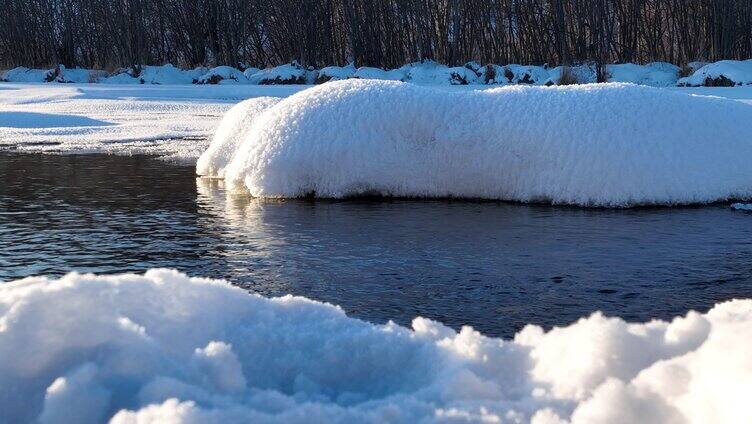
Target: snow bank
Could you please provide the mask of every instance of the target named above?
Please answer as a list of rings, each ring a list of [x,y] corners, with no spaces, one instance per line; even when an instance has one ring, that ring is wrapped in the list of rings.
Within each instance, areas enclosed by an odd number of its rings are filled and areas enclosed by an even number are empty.
[[[552,87],[511,86],[485,90],[450,91],[396,82],[347,80],[323,85],[295,94],[263,112],[253,123],[231,159],[223,149],[206,151],[207,162],[228,163],[223,174],[232,188],[244,187],[257,197],[295,197],[309,195],[338,198],[363,194],[395,196],[480,198],[581,205],[620,207],[647,204],[683,204],[752,197],[752,106],[743,103],[641,86],[616,84]],[[213,143],[224,143],[220,136]]]
[[[220,66],[211,69],[206,73],[198,78],[196,81],[197,84],[227,84],[248,83],[248,80],[245,74],[239,70],[228,66]]]
[[[102,80],[101,83],[118,84],[157,84],[161,85],[178,84],[191,84],[197,81],[203,75],[208,71],[204,68],[198,68],[191,70],[182,70],[170,64],[159,66],[144,66],[137,68],[129,68],[121,70],[116,74]]]
[[[408,65],[402,68],[405,74],[404,81],[420,84],[429,85],[465,85],[475,83],[479,76],[472,70],[466,67],[449,67],[429,61],[421,63],[416,63]]]
[[[597,83],[597,74],[594,65],[575,65],[573,66],[559,66],[549,70],[549,78],[552,83],[558,85],[581,84]]]
[[[319,84],[331,81],[344,80],[353,77],[356,71],[356,69],[352,63],[350,65],[342,67],[336,66],[332,66],[323,68],[319,70],[316,79],[316,83]]]
[[[247,76],[250,83],[252,84],[271,85],[282,84],[286,85],[291,84],[311,84],[315,81],[316,77],[315,71],[308,70],[300,65],[296,61],[292,63],[262,70],[252,75]]]
[[[752,84],[752,59],[744,61],[725,60],[705,65],[697,70],[690,77],[681,78],[678,82],[680,86],[724,86],[747,85]]]
[[[482,68],[480,72],[479,81],[485,84],[515,84],[538,85],[552,85],[550,72],[543,67],[535,66],[526,66],[514,64],[503,66],[493,64],[489,64]]]
[[[403,81],[406,77],[406,71],[402,68],[390,70],[384,70],[379,68],[369,67],[359,67],[356,71],[352,78],[359,79],[384,80]]]
[[[0,76],[0,80],[7,82],[11,82],[36,83],[52,81],[55,77],[55,69],[32,69],[24,67],[16,67],[16,68],[6,71]]]
[[[229,110],[222,119],[216,131],[212,142],[207,150],[199,159],[197,163],[197,173],[203,175],[212,175],[224,177],[225,168],[232,159],[246,138],[248,133],[253,127],[256,120],[263,111],[278,103],[282,99],[271,97],[259,97],[240,102]]]
[[[639,65],[630,63],[606,65],[606,69],[609,82],[624,82],[659,87],[675,86],[679,76],[680,68],[672,64],[661,62],[655,62],[644,65]]]
[[[32,152],[102,153],[131,155],[142,154],[165,156],[184,163],[195,164],[198,157],[206,150],[218,124],[226,112],[238,102],[253,97],[283,97],[302,90],[308,86],[207,85],[152,85],[146,89],[141,85],[86,84],[82,85],[56,84],[27,84],[5,83],[0,86],[0,150],[9,149]]]
[[[691,312],[670,322],[631,324],[596,313],[567,326],[548,331],[529,325],[512,340],[487,338],[467,326],[457,332],[433,321],[416,317],[410,329],[391,324],[375,325],[347,317],[340,308],[297,297],[262,298],[220,281],[190,278],[172,270],[152,270],[143,275],[94,276],[70,274],[58,280],[31,278],[0,285],[0,388],[0,422],[102,422],[112,417],[114,423],[177,422],[424,422],[442,421],[572,423],[610,422],[721,423],[750,422],[752,414],[748,396],[752,387],[752,300],[738,300],[720,304],[704,315]]]

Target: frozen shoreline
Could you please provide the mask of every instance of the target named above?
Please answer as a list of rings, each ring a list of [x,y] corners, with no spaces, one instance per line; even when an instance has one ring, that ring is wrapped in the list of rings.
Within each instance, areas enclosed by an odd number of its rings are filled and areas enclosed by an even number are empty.
[[[114,416],[116,422],[162,419],[237,422],[252,420],[267,422],[354,421],[379,422],[488,421],[548,423],[635,422],[705,423],[752,420],[752,409],[744,396],[752,389],[750,368],[752,329],[752,300],[737,300],[719,304],[705,314],[691,312],[670,322],[633,324],[596,314],[550,332],[529,325],[512,340],[487,338],[467,327],[457,332],[433,321],[416,317],[410,330],[393,324],[375,325],[347,317],[340,308],[298,297],[267,298],[251,295],[224,282],[191,278],[174,271],[152,270],[143,275],[101,276],[70,274],[58,280],[35,277],[0,285],[0,386],[16,388],[0,398],[1,421],[102,421]]]

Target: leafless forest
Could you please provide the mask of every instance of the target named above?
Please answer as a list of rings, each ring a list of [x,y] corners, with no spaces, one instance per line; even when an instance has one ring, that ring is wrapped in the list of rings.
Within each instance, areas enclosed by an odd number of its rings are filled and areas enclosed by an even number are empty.
[[[0,67],[65,65],[107,69],[133,65],[171,63],[185,67],[203,65],[263,66],[297,60],[306,65],[323,66],[353,61],[358,65],[394,67],[416,60],[430,59],[453,66],[473,59],[483,63],[568,64],[585,61],[608,62],[667,61],[680,64],[695,60],[744,59],[752,57],[752,0],[0,0]]]

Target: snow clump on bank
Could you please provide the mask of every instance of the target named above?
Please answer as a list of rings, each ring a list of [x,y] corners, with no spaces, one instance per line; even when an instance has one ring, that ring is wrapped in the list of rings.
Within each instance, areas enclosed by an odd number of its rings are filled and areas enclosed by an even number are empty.
[[[352,80],[328,83],[296,94],[263,111],[252,109],[254,117],[244,135],[234,151],[210,148],[201,160],[222,170],[230,186],[246,188],[253,196],[278,198],[309,196],[336,198],[367,194],[406,197],[462,197],[595,206],[620,207],[649,204],[686,204],[752,197],[752,106],[738,102],[626,84],[612,84],[558,87],[509,86],[486,90],[470,90],[453,92],[396,82]],[[226,144],[224,137],[216,137],[213,144]],[[198,174],[218,175],[201,167]]]
[[[706,314],[691,312],[670,322],[628,323],[596,313],[567,326],[547,331],[529,324],[511,340],[488,338],[466,326],[458,332],[428,319],[416,318],[409,329],[393,324],[375,325],[348,317],[337,307],[298,297],[262,298],[220,281],[187,277],[175,271],[152,270],[143,275],[102,276],[71,274],[57,280],[38,277],[0,284],[0,388],[0,422],[102,422],[112,419],[113,423],[184,422],[441,422],[457,420],[475,422],[591,423],[598,422],[731,423],[752,421],[752,408],[747,395],[752,388],[752,300],[739,300],[718,304]]]
[[[752,84],[752,59],[744,61],[725,60],[705,65],[697,70],[691,76],[678,80],[679,86],[730,86],[747,85]]]

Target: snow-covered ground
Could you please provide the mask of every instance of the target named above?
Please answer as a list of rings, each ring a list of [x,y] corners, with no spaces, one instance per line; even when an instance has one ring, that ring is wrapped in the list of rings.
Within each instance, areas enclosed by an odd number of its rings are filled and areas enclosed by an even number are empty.
[[[448,91],[398,82],[345,80],[322,85],[274,103],[251,100],[237,108],[249,108],[253,118],[229,116],[211,146],[198,163],[198,174],[224,177],[232,188],[244,187],[255,197],[299,197],[309,195],[338,198],[367,194],[404,197],[434,197],[477,198],[618,207],[646,204],[686,204],[752,198],[752,104],[643,86],[620,84],[574,85],[563,87],[510,86],[485,90]]]
[[[241,100],[258,97],[286,97],[313,86],[307,85],[262,86],[254,85],[173,85],[47,84],[1,83],[0,88],[0,149],[18,149],[26,151],[65,152],[100,152],[118,154],[148,153],[166,156],[188,162],[195,161],[206,148],[223,114]],[[716,88],[674,88],[677,92],[727,97],[752,104],[752,87]],[[454,92],[489,88],[484,86],[449,86],[435,88]]]
[[[410,330],[393,324],[375,325],[347,317],[340,308],[297,297],[265,299],[219,281],[189,278],[172,270],[152,270],[143,275],[100,276],[71,274],[58,280],[36,277],[0,285],[0,383],[0,421],[55,423],[101,422],[113,416],[116,423],[177,422],[429,422],[637,423],[739,423],[752,421],[752,406],[747,398],[752,389],[752,300],[738,300],[720,304],[705,314],[691,312],[670,322],[629,323],[597,313],[564,327],[547,330],[528,325],[511,340],[487,338],[467,326],[458,332],[433,321],[416,317]]]
[[[207,142],[222,115],[236,103],[244,99],[262,96],[286,97],[309,86],[152,85],[74,84],[8,84],[0,84],[0,149],[17,149],[27,151],[70,152],[76,153],[97,152],[120,154],[144,153],[161,155],[188,162],[194,161],[207,146]]]

